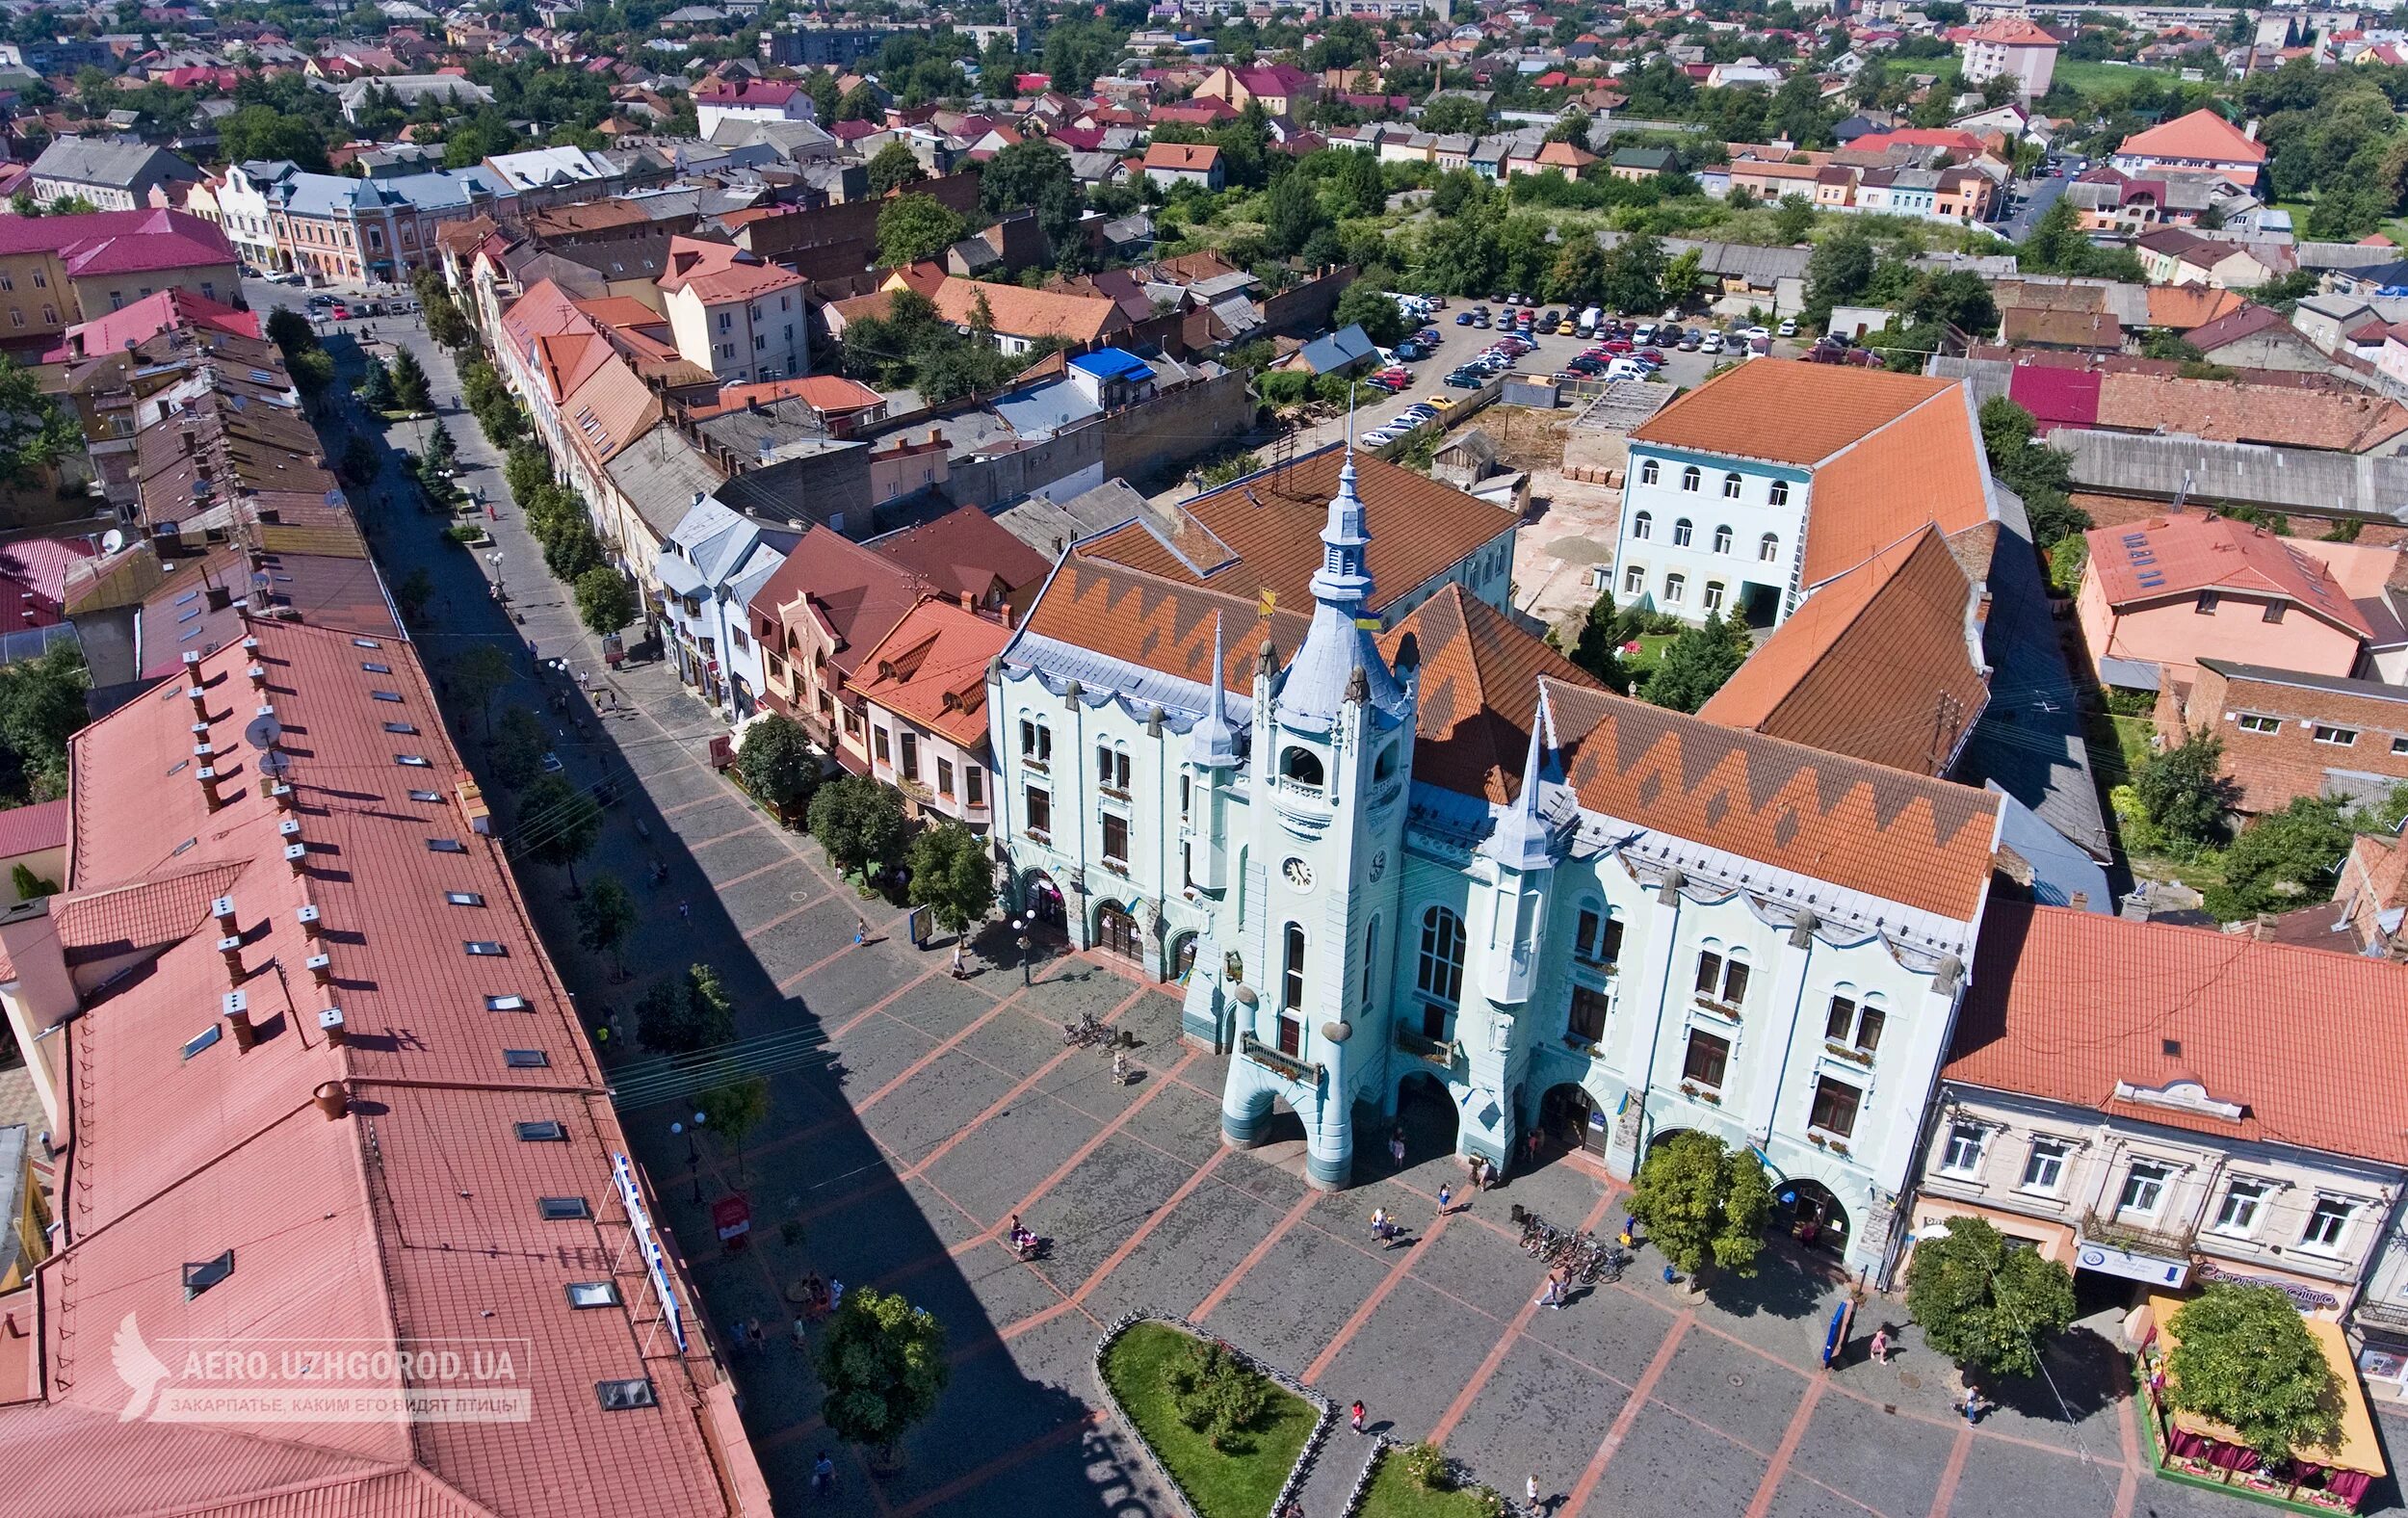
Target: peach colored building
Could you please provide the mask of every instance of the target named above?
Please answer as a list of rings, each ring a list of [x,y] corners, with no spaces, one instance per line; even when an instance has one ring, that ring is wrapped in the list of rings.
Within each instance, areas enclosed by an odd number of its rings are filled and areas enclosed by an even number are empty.
[[[2408,647],[2389,582],[2398,578],[2399,556],[2392,550],[2282,537],[2260,527],[2207,512],[2174,511],[2137,523],[2092,529],[2085,535],[2089,551],[2078,598],[2078,615],[2093,667],[2107,685],[2135,689],[2190,685],[2202,657],[2338,677],[2378,677],[2384,664],[2396,664]]]
[[[938,596],[920,600],[871,652],[854,677],[870,721],[871,774],[901,789],[915,815],[951,817],[983,832],[991,822],[992,761],[988,744],[986,671],[1011,636],[1006,623]]]

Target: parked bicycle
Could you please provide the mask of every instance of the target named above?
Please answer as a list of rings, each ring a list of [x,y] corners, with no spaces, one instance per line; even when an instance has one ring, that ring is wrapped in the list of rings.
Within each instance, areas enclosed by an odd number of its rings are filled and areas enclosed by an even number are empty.
[[[1064,1044],[1073,1047],[1097,1047],[1109,1044],[1116,1037],[1114,1031],[1106,1026],[1090,1013],[1083,1013],[1079,1022],[1063,1025]]]

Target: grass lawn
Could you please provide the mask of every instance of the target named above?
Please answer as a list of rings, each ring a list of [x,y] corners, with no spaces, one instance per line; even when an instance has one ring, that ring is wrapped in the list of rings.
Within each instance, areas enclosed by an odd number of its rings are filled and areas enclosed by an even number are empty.
[[[1164,1383],[1164,1370],[1194,1341],[1186,1333],[1160,1323],[1140,1322],[1128,1329],[1107,1351],[1104,1368],[1111,1388],[1137,1429],[1187,1491],[1202,1518],[1266,1518],[1319,1416],[1309,1402],[1274,1386],[1269,1406],[1247,1436],[1252,1448],[1243,1453],[1223,1453],[1179,1420]]]
[[[2071,60],[2059,59],[2053,71],[2052,80],[2085,95],[2096,95],[2128,88],[2144,75],[2154,75],[2161,84],[2181,83],[2179,70],[2141,67],[2100,60]]]
[[[1432,1492],[1422,1487],[1407,1471],[1404,1461],[1392,1450],[1382,1455],[1358,1513],[1360,1518],[1481,1518],[1490,1511],[1480,1494],[1473,1491]]]
[[[1674,640],[1677,634],[1641,634],[1637,640],[1640,648],[1636,653],[1626,657],[1625,667],[1634,673],[1649,671],[1661,661],[1663,651]]]

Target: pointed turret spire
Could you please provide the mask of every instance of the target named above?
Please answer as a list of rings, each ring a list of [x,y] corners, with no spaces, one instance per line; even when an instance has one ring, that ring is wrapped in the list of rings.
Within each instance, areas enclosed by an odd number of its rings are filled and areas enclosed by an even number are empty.
[[[1192,730],[1190,742],[1190,761],[1211,768],[1232,768],[1238,761],[1238,736],[1227,713],[1222,617],[1217,611],[1209,693],[1205,714]]]
[[[1321,539],[1324,547],[1323,562],[1309,582],[1316,604],[1311,627],[1278,691],[1280,714],[1309,721],[1332,720],[1348,699],[1359,699],[1400,718],[1405,713],[1408,699],[1376,646],[1377,622],[1367,614],[1374,584],[1365,567],[1364,551],[1371,538],[1365,529],[1365,510],[1357,491],[1357,473],[1349,447],[1341,466],[1337,494],[1330,500]],[[1357,670],[1363,676],[1359,693],[1354,689]]]
[[[1543,685],[1534,710],[1519,795],[1505,808],[1482,852],[1509,868],[1524,871],[1543,869],[1550,865],[1549,847],[1551,830],[1541,812],[1543,757],[1552,736],[1552,719]]]

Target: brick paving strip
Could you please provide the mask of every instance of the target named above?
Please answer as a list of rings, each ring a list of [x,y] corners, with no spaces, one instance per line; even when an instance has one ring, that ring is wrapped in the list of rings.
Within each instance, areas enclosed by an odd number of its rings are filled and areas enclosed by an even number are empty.
[[[1431,1430],[1427,1442],[1442,1447],[1541,1307],[1538,1297],[1526,1300],[1489,1353]],[[1584,1234],[1598,1225],[1618,1194],[1610,1188],[1598,1200],[1575,1230]],[[1331,1358],[1332,1350],[1323,1350],[1323,1359]],[[1429,1235],[1434,1236],[1439,1230],[1434,1224]]]
[[[1321,1195],[1309,1187],[1291,1208],[1188,1317],[1190,1322],[1200,1326],[1207,1316],[1221,1304],[1244,1276],[1267,1256],[1281,1239],[1306,1217]]]
[[[1772,1506],[1779,1486],[1811,1424],[1814,1412],[1828,1385],[1827,1377],[1819,1374],[1811,1378],[1755,1493],[1746,1512],[1746,1518],[1766,1518]]]
[[[1929,1518],[1946,1518],[1951,1506],[1974,1443],[1974,1429],[1970,1425],[1959,1430],[1951,1446],[1948,1460],[1935,1489],[1933,1502],[1929,1511]]]
[[[1695,1322],[1694,1309],[1685,1309],[1676,1319],[1595,1453],[1558,1511],[1565,1518],[1578,1518],[1674,1357],[1689,1327]]]

